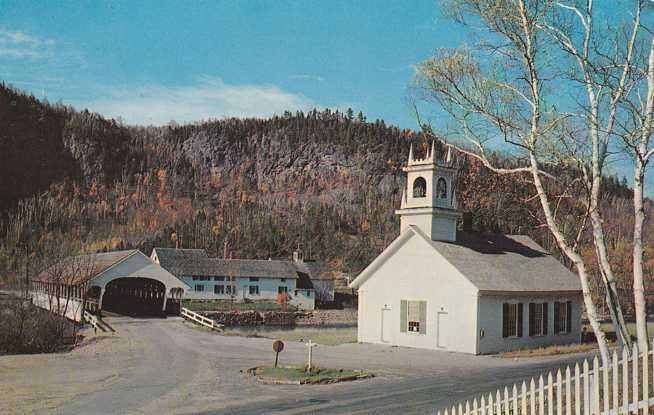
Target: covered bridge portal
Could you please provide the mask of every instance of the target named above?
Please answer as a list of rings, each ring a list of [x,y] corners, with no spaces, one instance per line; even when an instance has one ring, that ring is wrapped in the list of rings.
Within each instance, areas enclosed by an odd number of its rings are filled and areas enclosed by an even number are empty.
[[[83,309],[93,312],[104,310],[126,315],[147,315],[178,314],[180,310],[180,300],[188,286],[183,282],[137,250],[129,250],[70,257],[51,266],[32,281],[32,289],[36,295],[67,300],[82,305]]]

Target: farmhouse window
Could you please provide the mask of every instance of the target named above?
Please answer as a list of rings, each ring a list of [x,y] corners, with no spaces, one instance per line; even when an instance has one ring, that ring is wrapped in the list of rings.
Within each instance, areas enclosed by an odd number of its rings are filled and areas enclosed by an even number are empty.
[[[426,334],[426,301],[413,301],[401,300],[401,332],[409,332],[413,333]]]
[[[572,303],[569,301],[565,302],[554,302],[554,334],[566,334],[571,332]]]
[[[214,294],[218,294],[222,295],[225,294],[225,286],[223,285],[215,285],[214,288]]]
[[[204,290],[204,285],[198,284],[196,284],[194,288],[196,292],[203,292]]]
[[[257,285],[250,285],[249,288],[249,294],[252,295],[259,295],[259,286]]]
[[[288,287],[286,286],[279,286],[278,289],[278,294],[285,293],[289,292],[288,291]]]
[[[542,336],[547,335],[548,323],[548,303],[529,303],[529,336]]]
[[[522,303],[503,303],[502,324],[502,337],[522,337],[523,306]]]

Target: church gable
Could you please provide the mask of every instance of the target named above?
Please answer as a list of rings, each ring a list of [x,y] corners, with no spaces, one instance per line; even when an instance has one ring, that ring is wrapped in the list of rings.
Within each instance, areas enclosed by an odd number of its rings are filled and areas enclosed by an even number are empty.
[[[362,288],[371,280],[379,280],[374,283],[387,284],[399,283],[400,281],[415,285],[419,289],[425,289],[432,281],[448,287],[440,286],[445,290],[450,286],[468,290],[472,292],[477,290],[466,277],[433,248],[429,240],[414,227],[410,227],[397,238],[350,284],[354,288]]]

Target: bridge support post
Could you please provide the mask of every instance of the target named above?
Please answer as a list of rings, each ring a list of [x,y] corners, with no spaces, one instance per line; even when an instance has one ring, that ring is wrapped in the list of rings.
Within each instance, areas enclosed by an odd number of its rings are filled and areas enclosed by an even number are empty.
[[[105,286],[101,287],[98,303],[97,315],[100,316],[101,316],[102,306],[103,298],[105,291]]]

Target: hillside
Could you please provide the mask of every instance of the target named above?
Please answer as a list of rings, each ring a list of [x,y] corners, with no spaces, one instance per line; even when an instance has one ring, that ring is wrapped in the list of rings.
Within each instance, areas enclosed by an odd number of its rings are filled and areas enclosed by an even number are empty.
[[[288,257],[299,245],[312,257],[328,260],[344,271],[357,273],[397,236],[400,227],[393,211],[398,206],[404,181],[400,167],[406,160],[410,142],[423,152],[427,143],[421,134],[385,125],[384,121],[367,122],[364,116],[330,111],[286,114],[268,119],[225,119],[180,126],[146,127],[124,126],[95,114],[40,101],[0,84],[0,123],[8,128],[0,130],[0,206],[1,212],[0,275],[11,275],[20,271],[20,253],[46,239],[53,239],[64,234],[84,242],[90,250],[136,247],[148,252],[153,245],[207,248],[213,256],[232,251],[234,256],[251,258]],[[476,231],[526,233],[555,253],[556,247],[546,231],[527,179],[496,176],[474,161],[460,158],[462,169],[458,186],[460,207],[473,213]],[[630,267],[628,239],[630,232],[629,188],[615,177],[606,179],[607,238],[614,254],[624,257],[625,271]],[[565,201],[560,206],[561,213],[570,216],[569,232],[573,232],[575,206]],[[549,190],[556,193],[563,184],[553,184]],[[556,172],[565,184],[567,172]],[[507,165],[511,159],[498,157]],[[589,243],[587,256],[593,256]]]

